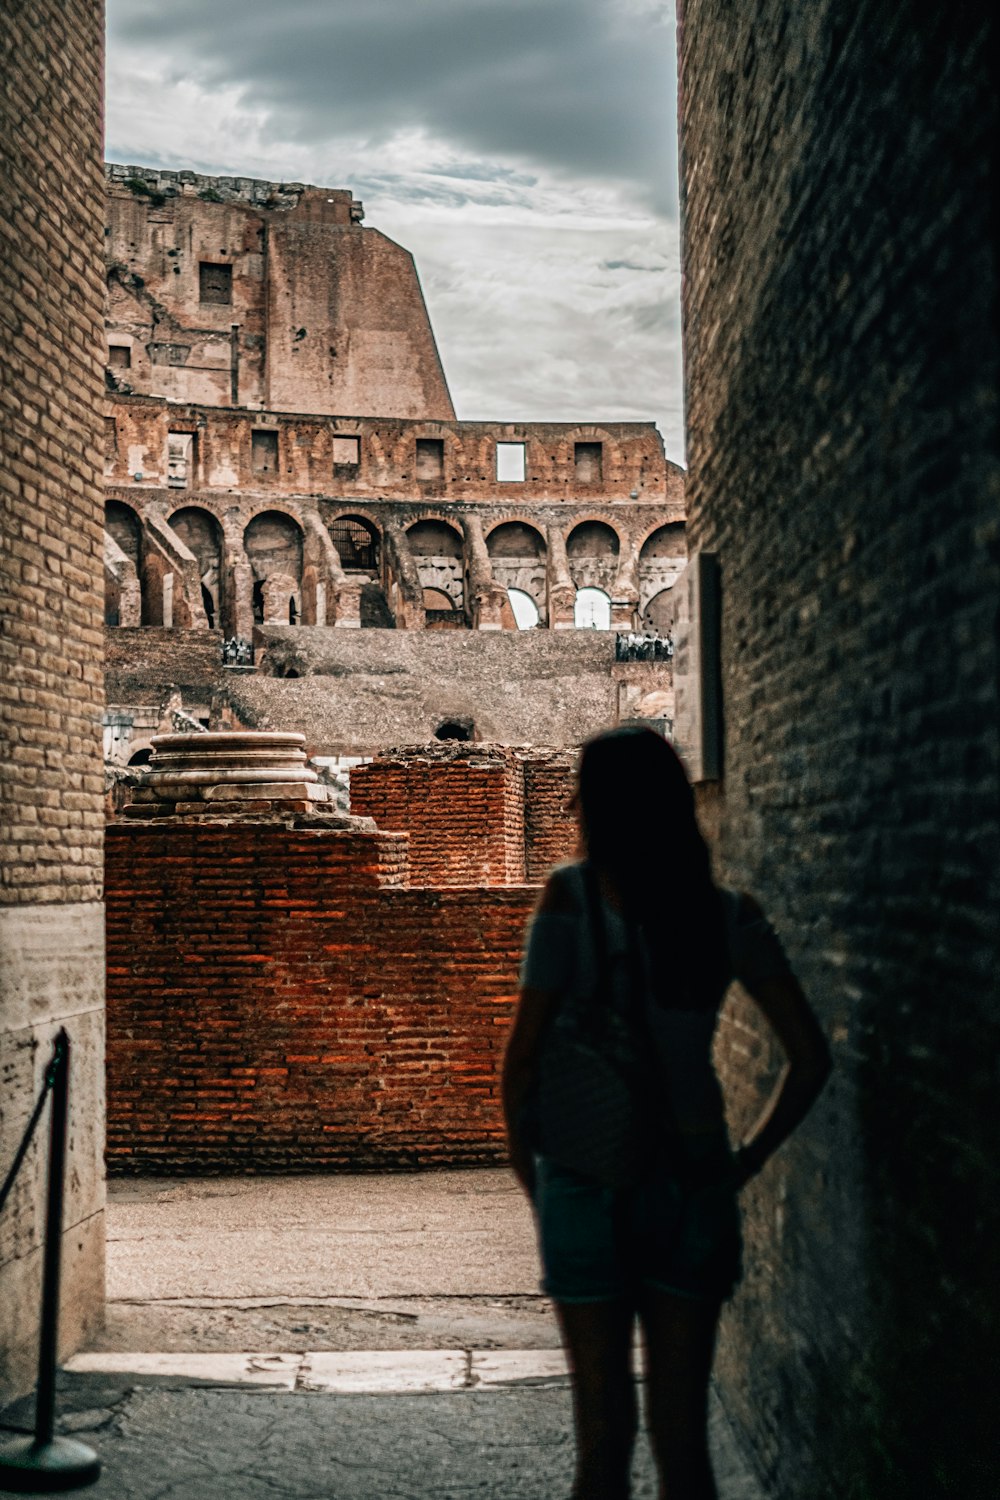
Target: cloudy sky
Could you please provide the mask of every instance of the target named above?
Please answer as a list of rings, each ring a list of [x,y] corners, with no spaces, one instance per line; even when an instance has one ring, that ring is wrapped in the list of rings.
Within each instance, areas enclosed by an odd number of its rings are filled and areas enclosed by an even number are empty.
[[[366,221],[414,251],[458,415],[463,419],[657,420],[670,458],[683,459],[680,353],[673,4],[659,0],[127,0],[108,0],[107,156],[114,161],[348,187],[365,202]]]

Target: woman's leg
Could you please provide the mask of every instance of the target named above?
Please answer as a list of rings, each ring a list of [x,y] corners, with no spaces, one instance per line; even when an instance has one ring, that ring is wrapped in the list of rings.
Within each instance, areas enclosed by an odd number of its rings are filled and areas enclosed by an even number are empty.
[[[660,1482],[660,1500],[718,1500],[708,1450],[708,1389],[720,1308],[717,1303],[647,1289],[639,1312],[645,1336],[647,1368],[647,1419]]]
[[[573,1500],[626,1500],[630,1489],[630,1470],[637,1420],[635,1391],[631,1367],[632,1309],[623,1301],[580,1304],[555,1303],[571,1370],[577,1461]]]

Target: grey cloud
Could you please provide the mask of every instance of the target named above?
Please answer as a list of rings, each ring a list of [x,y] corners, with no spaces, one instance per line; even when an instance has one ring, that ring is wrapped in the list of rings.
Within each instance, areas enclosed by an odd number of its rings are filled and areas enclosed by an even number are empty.
[[[376,146],[400,130],[418,128],[472,154],[519,159],[571,174],[634,183],[643,197],[665,212],[674,212],[676,185],[671,37],[665,7],[639,8],[622,0],[334,0],[213,0],[109,0],[111,42],[152,55],[169,54],[174,77],[192,77],[210,87],[235,86],[268,115],[268,138],[312,143],[350,137]]]

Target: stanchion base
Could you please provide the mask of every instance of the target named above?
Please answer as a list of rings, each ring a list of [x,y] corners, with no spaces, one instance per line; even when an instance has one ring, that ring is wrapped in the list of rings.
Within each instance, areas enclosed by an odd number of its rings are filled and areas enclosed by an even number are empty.
[[[0,1444],[0,1492],[40,1494],[62,1492],[84,1487],[95,1482],[100,1474],[100,1462],[95,1452],[83,1443],[68,1437],[55,1437],[47,1443],[38,1443],[34,1437],[24,1436]]]

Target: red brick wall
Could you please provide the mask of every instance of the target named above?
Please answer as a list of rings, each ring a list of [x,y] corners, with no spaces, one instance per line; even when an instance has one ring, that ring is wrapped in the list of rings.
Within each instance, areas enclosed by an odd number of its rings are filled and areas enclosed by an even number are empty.
[[[108,1159],[111,1172],[254,1170],[484,1161],[503,1155],[497,1072],[512,1011],[523,928],[536,893],[529,887],[459,890],[406,889],[406,840],[392,833],[358,834],[263,823],[236,825],[173,822],[169,825],[112,824],[107,835],[108,984]]]
[[[561,751],[524,760],[525,876],[530,881],[542,881],[555,864],[575,857],[578,843],[577,817],[567,808],[574,789],[576,752]]]
[[[426,758],[388,756],[351,770],[351,808],[353,815],[373,817],[380,827],[410,834],[410,876],[413,884],[436,886],[499,886],[524,880],[524,784],[521,764],[510,754],[491,749],[469,758],[444,759],[434,752]]]

